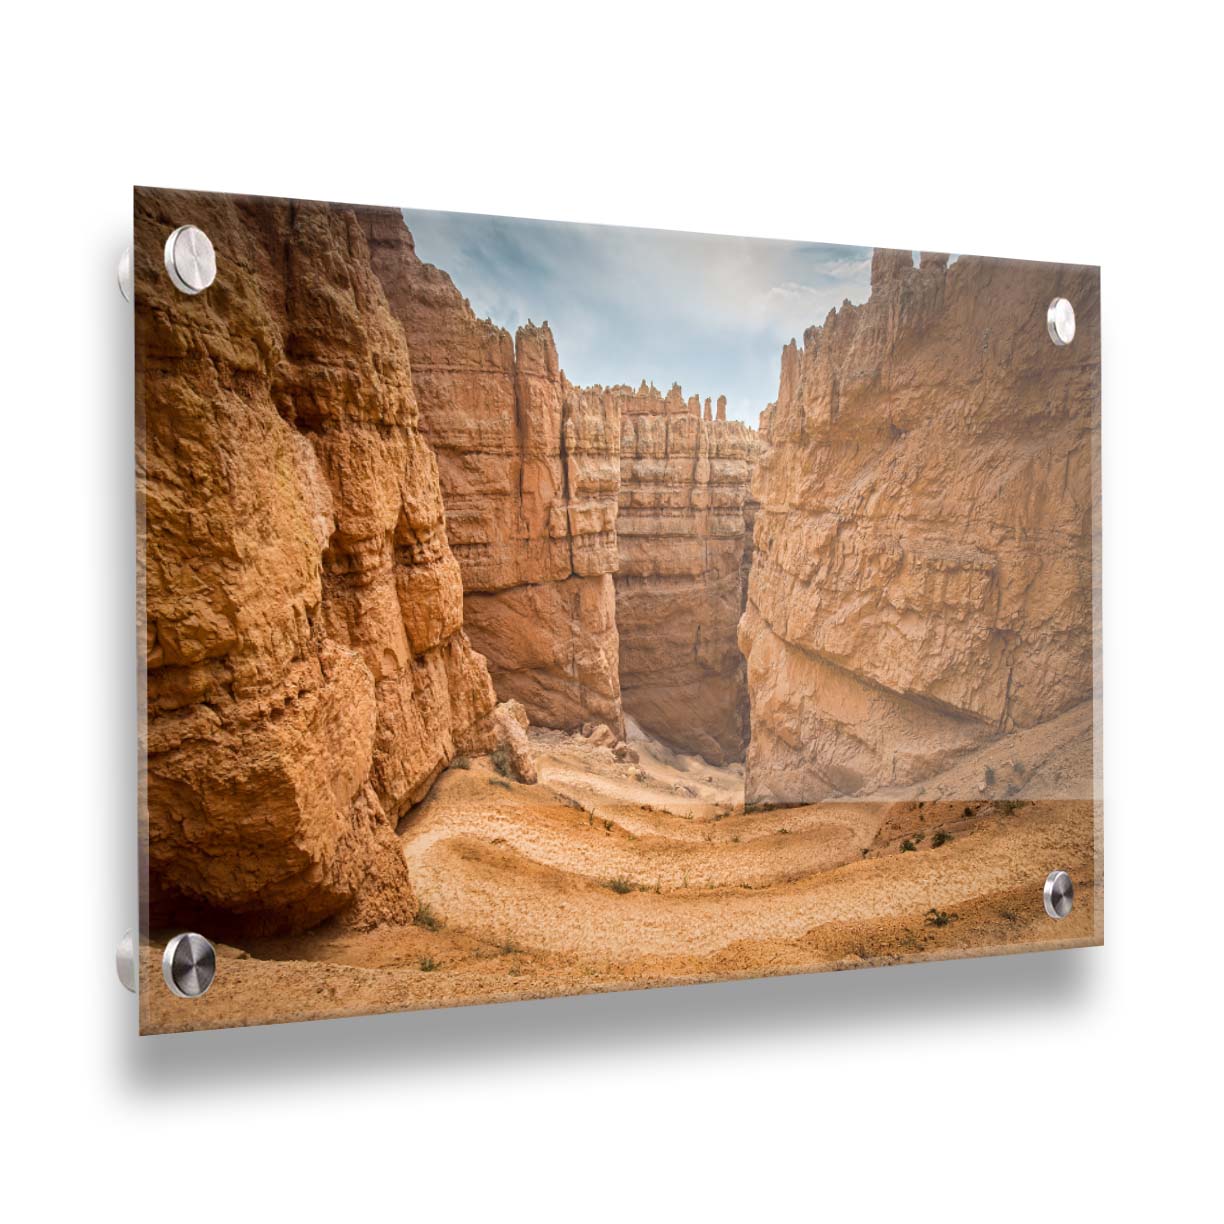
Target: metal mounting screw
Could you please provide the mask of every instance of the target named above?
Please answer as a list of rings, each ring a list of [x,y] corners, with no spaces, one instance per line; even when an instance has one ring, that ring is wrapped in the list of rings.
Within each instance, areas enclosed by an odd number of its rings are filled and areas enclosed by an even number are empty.
[[[216,260],[214,248],[208,236],[200,229],[191,225],[184,225],[173,231],[167,238],[164,250],[164,260],[167,271],[174,285],[182,292],[189,295],[200,294],[212,284],[216,276]]]
[[[1043,894],[1044,908],[1049,917],[1059,920],[1068,916],[1073,908],[1074,896],[1074,886],[1070,876],[1065,871],[1055,870],[1049,874],[1045,882]]]
[[[129,245],[123,251],[118,261],[117,272],[118,286],[125,301],[131,303],[133,299],[132,249]]]
[[[1047,327],[1050,338],[1056,346],[1065,346],[1071,344],[1075,336],[1076,324],[1074,308],[1067,299],[1059,297],[1052,300],[1047,311]]]
[[[178,997],[191,998],[202,996],[210,987],[215,977],[216,965],[215,949],[211,942],[199,934],[190,932],[177,935],[166,945],[162,961],[163,976],[169,989]]]
[[[137,986],[137,973],[134,940],[132,930],[127,930],[117,945],[115,961],[117,974],[122,985],[130,992],[135,993]]]

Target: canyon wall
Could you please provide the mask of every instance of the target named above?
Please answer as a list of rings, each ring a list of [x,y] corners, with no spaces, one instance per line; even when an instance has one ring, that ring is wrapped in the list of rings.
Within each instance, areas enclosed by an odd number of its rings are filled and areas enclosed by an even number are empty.
[[[501,718],[485,664],[464,636],[461,573],[447,541],[436,461],[420,429],[408,346],[371,264],[365,236],[352,211],[331,206],[138,189],[135,202],[137,473],[147,637],[147,842],[151,917],[205,915],[209,931],[303,929],[338,911],[354,925],[410,919],[416,905],[392,831],[399,816],[425,792],[456,750],[481,751],[495,743]],[[217,250],[219,274],[209,291],[191,298],[173,288],[161,263],[165,235],[186,221],[204,228]]]
[[[724,398],[713,418],[708,398],[703,409],[696,396],[685,401],[677,385],[665,396],[643,384],[637,391],[622,386],[603,393],[617,402],[620,424],[619,569],[616,575],[616,611],[620,640],[620,679],[625,710],[649,733],[686,752],[697,752],[715,765],[742,759],[747,740],[747,702],[744,661],[737,644],[737,627],[744,605],[744,544],[752,538],[744,513],[756,433],[739,421],[726,421]]]
[[[422,431],[437,456],[449,538],[463,576],[465,628],[474,646],[487,657],[497,694],[521,701],[533,723],[566,730],[601,721],[623,735],[613,574],[618,564],[616,525],[620,432],[616,400],[571,386],[562,374],[548,325],[519,327],[516,336],[475,315],[446,273],[421,261],[398,209],[359,209],[358,215],[391,308],[407,335]]]
[[[746,770],[748,801],[804,802],[919,784],[969,751],[1081,708],[1093,697],[1093,533],[1100,502],[1095,464],[1099,441],[1099,282],[1097,269],[942,256],[879,250],[873,255],[871,300],[859,307],[846,304],[783,351],[779,398],[762,417],[763,452],[757,469],[755,549],[740,639],[748,664],[752,732]],[[1057,348],[1046,333],[1046,307],[1058,295],[1072,301],[1079,330],[1071,346]],[[1056,794],[1091,794],[1091,743],[1086,744],[1079,777],[1059,777]],[[1091,736],[1091,718],[1057,722]],[[989,768],[978,791],[1003,783]]]

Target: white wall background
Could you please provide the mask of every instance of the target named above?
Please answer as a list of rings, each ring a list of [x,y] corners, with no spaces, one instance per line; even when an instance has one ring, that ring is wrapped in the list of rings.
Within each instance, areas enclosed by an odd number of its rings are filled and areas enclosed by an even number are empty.
[[[1219,73],[1205,5],[859,5],[471,4],[333,3],[13,8],[4,20],[3,490],[7,536],[3,572],[4,1090],[9,1172],[0,1189],[21,1220],[110,1211],[140,1219],[837,1218],[884,1220],[1203,1218],[1216,1209],[1220,1030],[1215,995],[1220,849],[1220,411]],[[134,801],[130,323],[113,283],[135,182],[1103,264],[1105,323],[1107,945],[1106,949],[138,1041],[134,1004],[114,980],[112,949],[132,915]]]

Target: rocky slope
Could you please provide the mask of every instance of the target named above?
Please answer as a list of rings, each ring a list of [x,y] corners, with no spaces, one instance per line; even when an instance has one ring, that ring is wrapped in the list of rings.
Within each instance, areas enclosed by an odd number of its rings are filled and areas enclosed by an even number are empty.
[[[148,862],[152,916],[208,915],[209,931],[303,929],[340,910],[355,925],[410,919],[415,903],[393,833],[396,821],[427,789],[458,748],[477,752],[514,733],[505,711],[498,711],[486,666],[464,636],[460,572],[446,538],[435,459],[420,430],[408,346],[370,263],[365,236],[352,211],[329,206],[140,189],[135,202],[138,487],[147,627]],[[169,231],[187,221],[206,230],[218,253],[219,275],[208,292],[190,298],[173,289],[162,266],[162,246]]]
[[[665,396],[643,384],[636,392],[623,386],[604,393],[618,403],[620,421],[619,568],[616,577],[616,610],[620,641],[620,675],[624,707],[646,731],[685,751],[696,752],[715,764],[742,759],[747,739],[747,700],[744,661],[737,644],[736,630],[744,605],[744,553],[752,532],[745,515],[756,434],[741,422],[725,420],[725,399],[720,398],[715,419],[708,398],[703,409],[695,395],[686,402],[678,385]]]
[[[487,320],[479,320],[446,273],[421,261],[398,209],[361,209],[358,214],[391,308],[407,335],[422,431],[437,455],[448,535],[462,573],[465,627],[475,647],[487,656],[498,695],[521,701],[533,723],[565,730],[600,721],[623,735],[613,574],[617,566],[616,520],[620,429],[615,401],[571,386],[563,376],[548,325],[520,327],[515,337]]]
[[[880,251],[873,258],[871,298],[859,308],[846,304],[783,351],[779,398],[763,417],[764,448],[754,488],[759,503],[747,609],[740,629],[751,697],[751,742],[747,762],[747,799],[798,802],[919,784],[970,751],[1066,713],[1093,695],[1093,533],[1099,498],[1095,459],[1099,442],[1099,283],[1096,269],[981,259],[924,255],[916,268],[909,252]],[[1056,347],[1046,334],[1045,308],[1056,295],[1071,300],[1079,331],[1070,347]],[[1091,794],[1091,741],[1081,777],[1059,781],[1057,798]],[[988,767],[977,790],[988,793],[1005,781]],[[1091,731],[1091,718],[1062,724]]]

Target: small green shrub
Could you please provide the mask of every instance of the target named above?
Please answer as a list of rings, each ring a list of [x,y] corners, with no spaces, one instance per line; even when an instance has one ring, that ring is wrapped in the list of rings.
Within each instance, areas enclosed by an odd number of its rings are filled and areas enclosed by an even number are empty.
[[[608,881],[607,886],[614,892],[620,895],[623,895],[634,891],[634,885],[626,877],[618,876]]]
[[[422,972],[432,972],[438,967],[437,963],[431,956],[425,956],[419,960],[419,967]]]
[[[931,844],[934,849],[940,847],[952,839],[951,835],[940,829],[933,835]]]
[[[442,920],[438,917],[427,903],[421,903],[416,914],[413,919],[414,924],[431,931],[436,931],[443,925]]]
[[[924,919],[926,925],[937,927],[944,927],[957,920],[959,915],[954,914],[950,914],[944,911],[932,908],[926,912]]]
[[[505,745],[501,745],[491,753],[491,763],[498,774],[508,778],[513,777],[514,773],[509,749]]]
[[[914,842],[908,838],[900,843],[900,851],[905,852],[913,852],[916,848]]]

